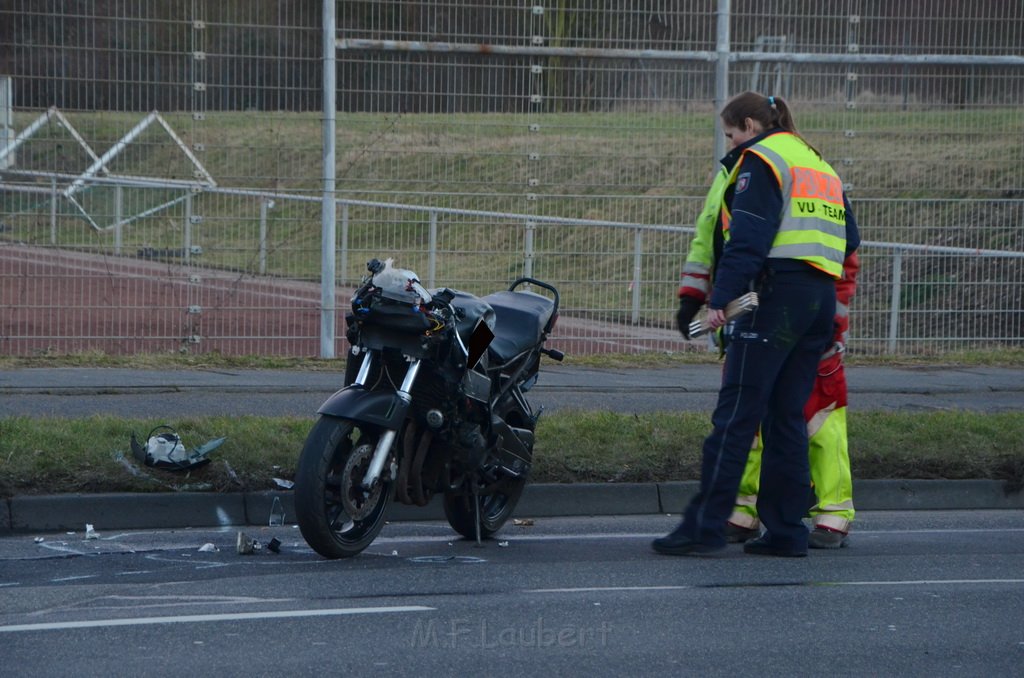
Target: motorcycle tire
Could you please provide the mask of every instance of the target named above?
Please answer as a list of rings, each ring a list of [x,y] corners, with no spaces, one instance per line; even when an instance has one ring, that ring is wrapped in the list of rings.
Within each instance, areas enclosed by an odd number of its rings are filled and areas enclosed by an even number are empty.
[[[357,555],[370,545],[383,527],[385,514],[393,489],[390,483],[381,482],[368,496],[361,487],[361,481],[368,467],[378,440],[378,433],[348,419],[322,415],[308,435],[300,457],[295,477],[294,496],[297,523],[306,542],[320,555],[329,559],[347,558]]]
[[[476,498],[479,502],[480,528],[480,539],[489,538],[503,526],[512,515],[528,480],[524,478],[506,478],[491,492],[479,494]],[[458,490],[448,490],[444,496],[444,509],[447,520],[454,530],[468,539],[476,539],[476,511],[474,505],[474,494],[464,486]]]

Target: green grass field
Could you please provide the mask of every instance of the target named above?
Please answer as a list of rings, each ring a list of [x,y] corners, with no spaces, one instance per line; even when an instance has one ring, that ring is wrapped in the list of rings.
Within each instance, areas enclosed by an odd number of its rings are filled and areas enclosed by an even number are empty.
[[[424,206],[414,210],[365,206],[348,207],[337,237],[348,264],[337,271],[341,283],[355,284],[370,257],[397,254],[401,265],[425,275],[432,245],[437,254],[437,282],[481,294],[522,274],[527,237],[533,240],[533,275],[559,285],[565,309],[580,317],[615,323],[633,323],[633,291],[639,293],[639,324],[654,327],[670,327],[680,264],[689,244],[689,234],[542,224],[529,233],[525,223],[534,215],[687,227],[698,213],[713,166],[713,114],[708,110],[543,114],[339,114],[337,121],[337,191],[340,198]],[[877,102],[852,110],[804,106],[796,119],[807,138],[819,147],[849,185],[865,241],[1024,252],[1024,164],[1024,113],[1008,108],[921,110]],[[319,113],[209,113],[199,122],[189,114],[166,113],[163,117],[223,189],[242,188],[314,199],[320,195],[321,128]],[[1020,288],[1019,261],[919,253],[905,257],[900,336],[918,338],[911,351],[926,352],[936,332],[983,345],[986,337],[1020,337],[1019,307],[1006,306]],[[194,195],[190,242],[204,249],[193,265],[260,275],[259,198],[206,191]],[[265,275],[313,281],[320,277],[320,203],[279,197],[267,212]],[[93,230],[76,209],[62,201],[51,241],[49,201],[43,194],[1,194],[5,240],[105,252],[114,251],[115,232]],[[192,180],[195,169],[164,129],[154,123],[109,164],[111,173]],[[890,250],[865,247],[853,337],[886,338],[892,294]],[[19,168],[78,173],[90,163],[83,150],[61,128],[49,124],[19,150]],[[121,234],[122,252],[181,247],[186,227],[180,206],[132,222]],[[138,113],[68,113],[69,122],[101,153],[144,117]],[[100,226],[113,222],[116,193],[112,187],[94,186],[76,197]],[[172,199],[175,191],[125,188],[121,215],[139,214]],[[439,215],[433,236],[427,207],[504,213],[511,216]],[[972,321],[968,308],[996,310],[983,327]],[[15,128],[24,128],[36,116],[19,113]]]
[[[76,492],[165,491],[180,489],[223,491],[274,489],[274,478],[292,479],[300,450],[316,415],[305,417],[196,417],[175,421],[175,427],[190,448],[216,437],[227,436],[229,440],[211,455],[214,463],[185,475],[133,465],[129,441],[133,431],[141,440],[155,427],[166,422],[104,416],[76,419],[12,417],[0,418],[0,496]],[[1024,418],[1018,413],[989,414],[973,412],[888,413],[851,411],[849,419],[850,454],[855,478],[974,478],[1008,480],[1013,488],[1024,484]],[[540,420],[535,451],[534,482],[645,482],[697,479],[700,445],[710,426],[709,412],[671,412],[639,415],[604,412],[565,411],[545,414]],[[243,357],[160,355],[117,357],[94,354],[28,358],[0,357],[0,369],[43,367],[129,367],[137,369],[337,369],[336,361]],[[570,359],[573,365],[625,369],[713,361],[707,354],[604,355]],[[951,365],[1019,366],[1024,360],[1020,350],[952,354]],[[848,365],[923,364],[935,368],[935,361],[851,357]]]
[[[274,489],[274,478],[292,479],[304,440],[314,418],[200,417],[177,420],[175,428],[191,448],[216,437],[227,436],[228,440],[210,455],[212,463],[186,474],[144,467],[135,462],[128,442],[133,431],[140,439],[161,422],[97,416],[83,419],[0,418],[0,497],[34,494],[193,490],[230,491]],[[699,479],[701,441],[709,430],[709,416],[704,413],[623,414],[611,412],[559,412],[543,416],[538,427],[533,481],[551,483],[677,481]],[[975,478],[1008,480],[1014,488],[1024,485],[1024,419],[1019,414],[935,413],[869,413],[851,413],[849,439],[853,475],[859,479],[896,478]]]

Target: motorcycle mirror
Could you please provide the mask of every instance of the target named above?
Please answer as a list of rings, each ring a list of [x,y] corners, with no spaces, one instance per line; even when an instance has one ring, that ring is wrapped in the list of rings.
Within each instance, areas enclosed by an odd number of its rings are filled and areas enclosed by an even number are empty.
[[[367,268],[372,274],[376,274],[382,271],[385,265],[378,258],[372,258],[367,264]]]

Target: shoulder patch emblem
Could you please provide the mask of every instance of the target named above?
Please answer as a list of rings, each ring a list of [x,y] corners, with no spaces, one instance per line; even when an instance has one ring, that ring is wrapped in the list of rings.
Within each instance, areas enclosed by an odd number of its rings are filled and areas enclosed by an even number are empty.
[[[744,172],[739,175],[737,179],[735,192],[738,193],[744,192],[748,188],[750,180],[750,172]]]

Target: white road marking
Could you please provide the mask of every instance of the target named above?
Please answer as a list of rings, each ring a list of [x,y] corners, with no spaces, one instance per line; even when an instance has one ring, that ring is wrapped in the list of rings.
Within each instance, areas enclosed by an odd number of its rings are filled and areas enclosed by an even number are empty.
[[[55,583],[93,578],[100,576],[98,575],[79,575],[77,576],[70,576],[59,578],[51,579],[50,581]]]
[[[187,595],[141,596],[115,595],[110,595],[90,600],[88,610],[95,610],[134,609],[177,606],[214,605],[229,605],[283,603],[295,603],[293,598],[268,598],[245,596]],[[99,605],[99,604],[109,602],[111,604]]]
[[[62,543],[52,543],[45,542],[38,544],[41,548],[61,553],[76,555],[86,555],[84,551],[67,546],[66,542]]]
[[[530,534],[526,531],[516,532],[510,530],[500,533],[500,538],[513,542],[546,541],[569,541],[650,539],[663,536],[666,532],[648,533],[594,533]],[[856,530],[851,531],[851,538],[896,534],[902,536],[920,534],[978,534],[1013,533],[1024,532],[1024,528],[1002,527],[989,528],[900,529]],[[455,535],[440,536],[422,535],[380,537],[374,541],[375,545],[405,543],[444,542],[450,543],[461,539]]]
[[[887,580],[872,581],[796,582],[782,585],[795,587],[814,586],[931,586],[954,585],[1009,584],[1024,584],[1024,579],[955,579],[951,580]],[[592,587],[533,589],[523,589],[524,594],[619,592],[686,590],[705,588],[709,586],[699,585],[664,585],[642,586]],[[720,585],[712,584],[710,588],[733,588],[746,587],[750,588],[767,587],[777,588],[780,584],[770,583],[741,583]]]
[[[904,580],[886,581],[882,580],[876,581],[829,582],[828,585],[848,586],[907,586],[930,585],[987,584],[1024,584],[1024,579],[954,579],[952,580]]]
[[[686,590],[696,588],[695,586],[689,585],[662,585],[658,586],[631,586],[609,587],[590,587],[568,588],[529,589],[522,591],[525,593],[584,593],[597,592],[644,591]]]
[[[252,620],[353,615],[364,614],[397,613],[432,611],[437,608],[421,606],[396,606],[391,607],[340,608],[332,609],[267,611],[263,612],[214,614],[132,618],[124,619],[104,619],[0,626],[0,633],[34,631],[145,625],[176,623],[202,623],[222,621]]]

